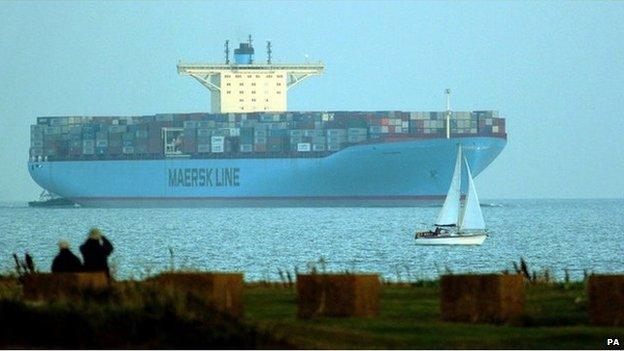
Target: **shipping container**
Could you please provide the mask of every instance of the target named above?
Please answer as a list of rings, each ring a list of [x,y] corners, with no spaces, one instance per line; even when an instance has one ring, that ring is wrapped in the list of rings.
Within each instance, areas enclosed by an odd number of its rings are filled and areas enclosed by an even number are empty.
[[[123,125],[112,125],[108,126],[108,132],[111,133],[126,133],[127,131],[127,126]]]
[[[84,155],[94,155],[95,153],[95,148],[92,144],[91,146],[83,146],[83,147],[82,151]]]
[[[224,141],[225,141],[225,137],[223,136],[212,136],[211,139],[211,144],[218,144],[223,145]]]
[[[309,143],[298,143],[297,146],[297,151],[300,152],[307,152],[311,151],[311,144]]]
[[[325,151],[326,150],[326,146],[323,142],[322,144],[312,144],[312,151],[319,152]]]

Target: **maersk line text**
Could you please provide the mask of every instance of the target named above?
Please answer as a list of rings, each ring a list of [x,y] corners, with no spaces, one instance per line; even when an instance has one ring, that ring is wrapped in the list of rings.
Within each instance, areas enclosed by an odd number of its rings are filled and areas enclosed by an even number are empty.
[[[240,185],[239,176],[240,168],[177,168],[175,169],[168,169],[168,183],[170,187],[176,187],[180,186],[187,187],[217,187],[238,186]]]

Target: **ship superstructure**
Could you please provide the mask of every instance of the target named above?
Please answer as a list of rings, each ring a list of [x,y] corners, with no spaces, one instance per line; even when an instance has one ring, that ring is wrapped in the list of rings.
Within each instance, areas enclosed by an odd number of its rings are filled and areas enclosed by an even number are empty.
[[[178,73],[184,75],[190,75],[211,91],[211,113],[281,112],[287,111],[287,100],[288,90],[295,86],[307,77],[323,74],[324,66],[321,62],[313,64],[303,63],[286,63],[280,64],[272,63],[271,54],[271,44],[267,41],[267,62],[262,64],[254,62],[255,51],[252,45],[251,35],[247,43],[240,43],[239,48],[235,49],[233,63],[229,58],[229,40],[225,44],[226,61],[222,64],[210,63],[178,64]]]

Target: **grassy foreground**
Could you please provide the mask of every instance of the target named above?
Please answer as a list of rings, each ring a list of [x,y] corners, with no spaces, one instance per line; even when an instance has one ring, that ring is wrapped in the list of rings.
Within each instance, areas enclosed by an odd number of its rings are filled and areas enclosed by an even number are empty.
[[[3,282],[0,278],[0,348],[253,348],[351,349],[356,348],[421,349],[525,348],[530,349],[593,349],[606,348],[606,338],[624,338],[624,328],[593,327],[588,325],[586,288],[584,284],[527,284],[525,315],[507,325],[469,324],[440,322],[439,291],[437,281],[415,285],[384,284],[381,289],[380,314],[377,318],[315,318],[304,320],[296,318],[296,288],[273,284],[247,284],[243,290],[245,318],[239,319],[220,313],[196,296],[186,295],[136,282],[117,283],[112,291],[102,294],[88,294],[78,301],[32,302],[22,300],[19,285]]]
[[[247,320],[255,322],[259,327],[287,340],[301,348],[347,349],[351,348],[450,349],[466,348],[488,349],[492,348],[511,349],[517,348],[536,349],[597,349],[606,347],[606,338],[624,338],[624,328],[605,328],[588,326],[586,291],[584,284],[536,285],[527,286],[525,316],[507,325],[467,324],[440,322],[438,285],[432,283],[419,286],[384,285],[381,291],[380,316],[376,318],[319,318],[304,320],[296,319],[296,294],[294,288],[256,286],[245,289],[245,311]]]
[[[217,311],[203,299],[191,294],[185,294],[169,289],[147,285],[140,282],[122,282],[114,284],[112,289],[105,291],[80,291],[81,296],[51,301],[24,301],[21,296],[21,287],[17,284],[8,284],[0,279],[0,348],[21,348],[136,349],[204,349],[209,348],[226,349],[293,348],[290,344],[256,328],[242,320]]]

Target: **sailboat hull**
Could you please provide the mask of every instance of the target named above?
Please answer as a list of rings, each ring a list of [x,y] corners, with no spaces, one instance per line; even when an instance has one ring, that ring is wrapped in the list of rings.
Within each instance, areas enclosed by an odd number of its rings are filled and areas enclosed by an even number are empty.
[[[480,245],[484,242],[488,234],[482,233],[480,234],[458,235],[445,235],[426,237],[420,237],[416,238],[415,243],[418,245]]]

